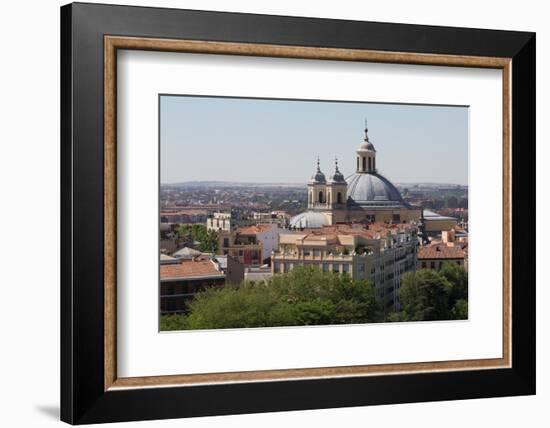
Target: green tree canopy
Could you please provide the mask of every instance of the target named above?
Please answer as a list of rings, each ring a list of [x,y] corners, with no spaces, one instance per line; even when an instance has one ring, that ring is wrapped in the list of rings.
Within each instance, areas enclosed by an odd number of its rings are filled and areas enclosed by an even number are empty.
[[[403,275],[399,292],[402,310],[398,312],[393,312],[387,315],[386,320],[391,322],[402,321],[468,319],[468,275],[464,268],[454,263],[446,262],[439,271],[429,269],[425,269]]]
[[[189,238],[194,242],[198,242],[198,250],[204,252],[213,252],[217,251],[218,243],[218,237],[216,232],[212,230],[207,230],[206,226],[199,224],[193,224],[191,225],[181,225],[177,230],[178,235],[183,238]]]
[[[458,300],[463,300],[467,301],[468,297],[468,277],[467,273],[463,267],[451,262],[445,262],[439,272],[439,274],[446,278],[452,286],[449,295],[449,307],[453,307]]]
[[[188,315],[170,315],[161,317],[161,330],[192,329],[212,329],[283,326],[341,324],[373,322],[378,320],[379,309],[372,286],[364,280],[353,280],[350,276],[321,271],[318,267],[297,266],[288,274],[275,276],[266,282],[244,282],[238,287],[227,286],[220,289],[212,288],[197,294],[191,302]]]
[[[454,319],[459,320],[463,320],[468,319],[468,301],[463,299],[459,299],[454,305],[451,311],[452,317]]]
[[[448,306],[449,296],[452,286],[450,282],[436,271],[427,269],[419,271],[407,273],[402,276],[400,292],[400,300],[406,321],[437,320],[449,319],[450,315]]]

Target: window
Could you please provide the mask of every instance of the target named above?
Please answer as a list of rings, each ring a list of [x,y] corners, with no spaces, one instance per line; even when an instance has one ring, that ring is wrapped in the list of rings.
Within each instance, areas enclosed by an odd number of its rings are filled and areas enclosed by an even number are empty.
[[[323,263],[322,266],[322,268],[323,272],[327,272],[329,271],[329,267],[327,263]]]
[[[229,240],[228,238],[224,238],[223,241],[223,247],[227,247],[225,248],[229,247]]]
[[[320,252],[321,254],[320,250],[316,249],[314,249],[313,252],[314,257],[320,257]]]
[[[334,264],[332,265],[333,269],[334,274],[335,273],[339,273],[339,266],[338,264]]]
[[[275,273],[280,272],[280,264],[279,262],[275,262],[274,267],[274,271]]]
[[[337,202],[338,204],[342,204],[342,194],[343,193],[339,192],[337,194]]]
[[[366,170],[366,159],[364,156],[362,159],[362,169],[363,171]]]
[[[435,269],[435,262],[432,261],[430,264],[430,268],[433,269]]]
[[[342,269],[344,273],[349,273],[349,264],[345,263],[347,264],[342,264]]]
[[[365,271],[365,264],[359,264],[358,268],[359,272],[364,273]]]
[[[359,157],[357,157],[357,170],[359,170]]]
[[[400,216],[400,214],[393,214],[392,218],[393,222],[399,222],[401,221]]]
[[[311,252],[310,254],[310,250],[303,250],[303,256],[310,256]]]
[[[422,268],[426,268],[427,266],[426,267],[426,262],[422,262]]]
[[[368,170],[371,171],[371,159],[369,156],[368,161]]]
[[[319,203],[323,203],[324,202],[323,197],[323,192],[321,191],[319,191],[318,200]]]

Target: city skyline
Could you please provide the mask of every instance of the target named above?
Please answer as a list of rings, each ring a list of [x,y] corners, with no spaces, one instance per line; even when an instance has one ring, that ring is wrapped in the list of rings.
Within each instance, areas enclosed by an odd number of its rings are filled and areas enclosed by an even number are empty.
[[[321,168],[328,177],[334,170],[334,159],[338,158],[339,168],[346,176],[355,172],[355,150],[364,138],[364,120],[368,119],[369,137],[378,152],[378,167],[381,173],[397,183],[438,183],[468,185],[468,108],[464,106],[439,106],[263,99],[161,95],[160,100],[160,130],[161,184],[170,184],[201,181],[209,182],[298,184],[306,182],[316,169],[317,158],[321,158]]]

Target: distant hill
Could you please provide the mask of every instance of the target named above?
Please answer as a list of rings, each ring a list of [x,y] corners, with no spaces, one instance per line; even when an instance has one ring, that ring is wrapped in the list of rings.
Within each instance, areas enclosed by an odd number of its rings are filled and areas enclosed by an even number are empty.
[[[199,188],[222,188],[249,187],[270,188],[276,187],[287,188],[304,188],[308,185],[305,183],[292,183],[262,182],[242,182],[220,181],[216,181],[191,181],[175,183],[162,183],[160,187],[176,187]],[[410,187],[437,188],[467,188],[467,185],[461,185],[454,183],[434,183],[411,182],[407,183],[394,183],[401,188]]]

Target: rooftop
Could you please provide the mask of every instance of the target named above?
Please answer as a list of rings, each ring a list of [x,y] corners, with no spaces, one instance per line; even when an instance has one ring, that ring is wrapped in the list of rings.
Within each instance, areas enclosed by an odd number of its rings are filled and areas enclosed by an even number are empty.
[[[244,235],[254,235],[258,233],[262,233],[270,230],[276,226],[273,224],[258,224],[256,225],[246,226],[238,228],[237,229],[237,233]]]
[[[420,260],[425,259],[423,260],[440,259],[463,259],[465,256],[465,252],[461,247],[457,246],[448,246],[444,244],[437,244],[435,245],[420,247],[418,250],[417,258]]]
[[[341,243],[342,239],[347,236],[351,237],[358,236],[368,239],[380,239],[386,237],[388,234],[393,235],[405,232],[410,231],[413,226],[405,223],[391,224],[378,222],[372,223],[367,226],[362,224],[339,224],[327,226],[323,226],[319,228],[307,228],[300,231],[289,231],[280,235],[294,235],[298,239],[304,241],[326,241],[327,244],[336,244]]]
[[[201,252],[192,248],[187,247],[183,247],[177,251],[172,254],[172,256],[178,259],[190,259],[194,257],[202,255],[201,254]]]
[[[219,271],[217,266],[211,259],[204,259],[185,260],[177,264],[160,264],[160,276],[161,280],[196,278],[215,277],[224,277],[223,273]]]
[[[423,209],[423,217],[428,220],[452,220],[456,221],[457,219],[454,217],[444,216],[433,211],[427,209]]]

